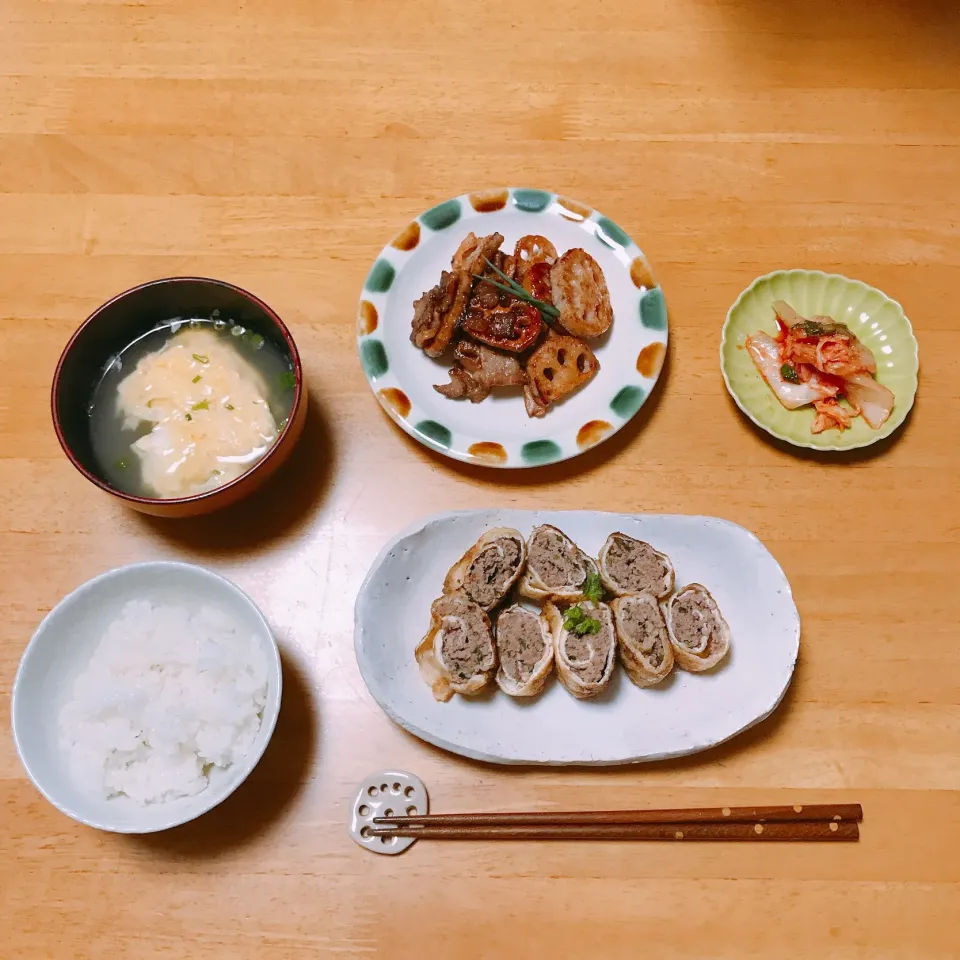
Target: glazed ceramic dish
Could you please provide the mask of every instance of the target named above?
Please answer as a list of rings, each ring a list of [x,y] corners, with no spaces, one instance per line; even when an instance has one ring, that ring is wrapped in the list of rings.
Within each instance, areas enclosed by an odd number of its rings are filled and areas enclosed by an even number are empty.
[[[788,581],[776,561],[751,532],[718,518],[662,515],[630,515],[583,511],[482,510],[434,516],[401,534],[386,546],[371,569],[357,598],[355,617],[355,648],[360,669],[369,691],[392,720],[419,738],[466,757],[499,764],[606,765],[661,759],[695,753],[727,740],[771,714],[789,686],[799,648],[799,618]],[[523,702],[498,691],[438,703],[419,673],[413,652],[429,624],[431,603],[440,594],[446,571],[485,531],[497,527],[514,527],[527,536],[537,524],[554,524],[594,557],[610,533],[616,531],[650,542],[673,558],[678,583],[706,583],[729,624],[732,639],[728,657],[714,670],[699,675],[677,670],[658,686],[644,689],[635,686],[619,668],[601,698],[587,702],[575,699],[552,677],[538,697]]]
[[[807,270],[787,270],[761,276],[744,290],[730,309],[723,328],[720,351],[721,368],[726,386],[738,406],[752,422],[777,438],[797,446],[826,451],[840,451],[868,446],[892,434],[902,425],[913,404],[917,388],[918,366],[918,345],[902,306],[875,288],[844,276]],[[743,344],[747,336],[759,330],[773,335],[778,331],[772,303],[783,299],[802,316],[825,315],[845,324],[872,351],[877,361],[876,379],[896,395],[892,414],[879,430],[874,430],[861,418],[854,419],[849,431],[828,430],[816,435],[810,432],[815,414],[812,406],[790,411],[783,407],[761,377]]]
[[[382,407],[401,428],[424,444],[458,460],[508,468],[535,466],[571,458],[615,433],[638,412],[656,383],[666,354],[667,317],[664,299],[641,250],[619,226],[587,206],[546,191],[523,189],[501,189],[456,197],[425,212],[403,229],[382,251],[366,279],[358,314],[358,349],[365,374]],[[560,253],[579,246],[593,256],[605,274],[614,314],[613,328],[602,339],[592,344],[602,367],[594,379],[539,420],[527,418],[520,390],[497,394],[480,404],[447,399],[435,391],[432,385],[448,381],[449,360],[431,360],[410,342],[413,302],[434,285],[464,237],[471,231],[480,236],[500,231],[508,249],[524,234],[541,234],[552,241]]]
[[[267,622],[252,600],[229,580],[201,567],[180,562],[156,561],[115,568],[85,583],[61,600],[43,620],[25,649],[12,689],[11,723],[15,746],[28,775],[47,800],[75,821],[109,832],[141,834],[165,830],[190,821],[218,805],[242,783],[257,764],[273,734],[280,707],[282,674],[279,652]],[[69,758],[58,740],[59,710],[110,623],[131,599],[186,607],[211,606],[227,614],[234,623],[255,638],[267,661],[269,677],[267,700],[258,734],[247,756],[227,771],[227,775],[197,795],[164,803],[142,806],[122,796],[108,800],[85,792],[69,774]]]
[[[307,397],[298,350],[290,333],[274,310],[252,294],[224,281],[193,277],[174,277],[149,282],[123,292],[101,306],[78,328],[64,349],[53,377],[51,401],[53,423],[60,444],[70,461],[91,483],[138,511],[164,517],[193,517],[231,505],[256,490],[287,460],[302,433],[307,413]],[[266,455],[237,479],[210,490],[193,495],[166,499],[140,496],[120,490],[109,482],[96,458],[91,438],[89,407],[95,386],[108,362],[137,337],[171,317],[209,317],[215,310],[265,337],[288,358],[295,380],[294,398],[287,423]]]

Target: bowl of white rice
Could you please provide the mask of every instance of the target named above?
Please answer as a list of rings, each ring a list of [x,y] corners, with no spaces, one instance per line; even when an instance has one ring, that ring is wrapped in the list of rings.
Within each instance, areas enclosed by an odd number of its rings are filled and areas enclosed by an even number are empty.
[[[281,699],[282,675],[279,653],[267,621],[252,600],[232,582],[204,568],[186,563],[159,561],[119,567],[88,581],[63,599],[41,623],[24,652],[12,689],[12,728],[17,751],[32,782],[54,806],[77,821],[105,831],[142,834],[168,829],[196,818],[223,801],[245,780],[264,752],[275,727]]]

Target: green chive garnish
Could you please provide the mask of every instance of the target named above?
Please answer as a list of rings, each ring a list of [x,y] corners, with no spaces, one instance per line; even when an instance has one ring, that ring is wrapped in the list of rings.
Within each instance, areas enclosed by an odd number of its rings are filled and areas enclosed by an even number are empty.
[[[554,307],[535,298],[522,288],[519,291],[486,277],[473,275],[474,279],[487,283],[510,294],[519,299],[537,308],[545,322],[552,325],[553,320],[559,317],[559,311]]]
[[[207,364],[209,363],[209,358],[205,356],[194,353],[192,356],[194,360],[200,363]]]
[[[488,260],[486,260],[487,265],[506,281],[506,286],[488,277],[473,275],[476,280],[488,283],[534,306],[539,310],[545,321],[549,322],[548,318],[558,318],[560,314],[559,310],[553,305],[540,300],[534,297],[521,285],[507,275]]]
[[[279,384],[281,388],[293,389],[296,385],[296,374],[292,371],[283,371],[278,378]]]
[[[199,410],[205,410],[209,409],[209,402],[205,399],[196,403],[192,406],[192,410],[196,411]]]
[[[197,374],[192,380],[194,384],[198,382],[202,379],[201,375]]]

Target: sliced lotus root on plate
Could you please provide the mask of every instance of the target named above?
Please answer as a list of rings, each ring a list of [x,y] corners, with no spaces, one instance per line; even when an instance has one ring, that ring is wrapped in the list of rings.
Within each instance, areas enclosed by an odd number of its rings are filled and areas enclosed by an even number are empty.
[[[545,406],[549,406],[572,393],[593,378],[600,368],[599,360],[587,344],[575,337],[556,334],[551,334],[531,355],[527,361],[526,370],[533,391],[537,399]]]
[[[613,321],[613,315],[609,292],[603,272],[596,260],[584,250],[577,248],[568,251],[554,263],[551,269],[551,282],[554,304],[560,312],[560,322],[567,331],[577,336],[590,338],[599,337],[609,329]]]

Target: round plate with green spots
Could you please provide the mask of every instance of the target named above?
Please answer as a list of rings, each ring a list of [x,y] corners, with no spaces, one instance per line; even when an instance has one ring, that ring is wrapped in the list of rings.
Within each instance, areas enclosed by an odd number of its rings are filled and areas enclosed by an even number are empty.
[[[430,208],[401,230],[382,251],[368,273],[360,301],[357,326],[359,355],[365,374],[380,404],[401,428],[427,446],[461,461],[506,468],[532,467],[568,459],[603,441],[624,426],[646,401],[659,377],[667,347],[667,315],[664,297],[641,250],[616,223],[586,205],[554,193],[535,189],[501,188],[463,195]],[[447,399],[432,388],[448,382],[452,356],[431,360],[410,341],[413,302],[437,283],[464,237],[471,232],[479,236],[500,232],[505,238],[501,248],[512,253],[515,242],[527,233],[548,237],[561,254],[572,248],[584,249],[602,266],[615,318],[609,333],[589,342],[601,365],[593,380],[537,419],[527,417],[520,388],[498,389],[480,403]]]
[[[842,451],[868,446],[892,434],[904,421],[913,404],[917,388],[918,368],[918,344],[901,305],[870,285],[840,275],[811,270],[780,270],[758,278],[740,294],[728,313],[722,332],[720,351],[721,371],[732,398],[751,421],[772,435],[796,446],[825,451]],[[744,345],[747,336],[760,330],[775,336],[777,330],[773,302],[783,299],[803,317],[826,316],[843,323],[873,352],[877,364],[876,379],[894,393],[895,401],[890,418],[877,430],[872,429],[861,417],[854,418],[848,430],[829,429],[817,435],[810,432],[816,414],[812,406],[791,410],[784,408],[758,372]]]

